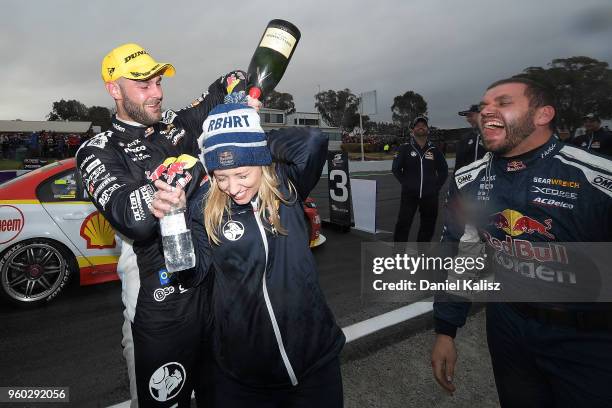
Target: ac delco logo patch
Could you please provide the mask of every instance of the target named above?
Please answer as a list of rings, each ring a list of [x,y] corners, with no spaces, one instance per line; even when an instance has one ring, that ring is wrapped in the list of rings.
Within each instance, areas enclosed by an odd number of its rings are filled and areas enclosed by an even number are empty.
[[[24,217],[22,212],[16,207],[9,205],[0,205],[0,245],[11,241],[17,237],[24,227]]]

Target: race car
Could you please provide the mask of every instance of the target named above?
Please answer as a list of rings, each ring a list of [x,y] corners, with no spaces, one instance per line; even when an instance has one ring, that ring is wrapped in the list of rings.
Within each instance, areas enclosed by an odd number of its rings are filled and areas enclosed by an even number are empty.
[[[304,208],[305,220],[308,232],[309,238],[309,246],[312,248],[316,247],[324,243],[326,239],[324,235],[321,232],[321,220],[317,208],[315,201],[309,196],[304,203]]]
[[[90,285],[117,280],[116,266],[120,252],[120,241],[110,224],[91,202],[82,187],[73,157],[47,165],[0,184],[0,299],[21,306],[41,305],[55,298],[73,275],[78,275],[80,285]],[[312,248],[323,243],[326,238],[320,233],[321,225],[315,201],[308,197],[304,206],[305,221],[310,233],[309,243]]]

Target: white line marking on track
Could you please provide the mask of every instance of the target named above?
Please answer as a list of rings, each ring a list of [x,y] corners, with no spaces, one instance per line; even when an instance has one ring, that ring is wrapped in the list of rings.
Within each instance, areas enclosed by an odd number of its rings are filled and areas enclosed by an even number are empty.
[[[433,310],[433,302],[428,299],[425,301],[413,303],[366,320],[349,326],[342,329],[346,337],[347,344],[360,338],[405,321],[429,312]]]

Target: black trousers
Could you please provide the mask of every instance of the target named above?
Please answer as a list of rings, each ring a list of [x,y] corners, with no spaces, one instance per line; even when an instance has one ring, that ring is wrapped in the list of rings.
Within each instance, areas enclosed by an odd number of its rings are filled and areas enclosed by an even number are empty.
[[[612,406],[612,332],[598,331],[583,331],[573,328],[547,325],[521,315],[508,304],[490,302],[487,306],[487,337],[498,394],[502,408],[544,408],[579,407],[600,408]]]
[[[438,212],[438,194],[429,195],[421,198],[413,196],[402,189],[399,213],[395,228],[394,237],[394,242],[407,242],[410,230],[417,208],[419,209],[420,217],[420,224],[417,237],[417,242],[430,242],[433,236]]]
[[[185,288],[177,282],[161,284],[157,276],[151,276],[140,281],[140,286],[134,319],[131,328],[133,339],[136,383],[139,407],[173,407],[191,407],[191,391],[195,391],[197,400],[201,400],[204,391],[198,387],[203,383],[201,379],[207,343],[207,333],[210,329],[210,319],[208,306],[209,288],[208,281],[195,288]]]
[[[212,402],[206,407],[220,408],[343,408],[343,389],[339,358],[335,358],[319,370],[302,379],[297,378],[299,382],[297,386],[289,386],[281,388],[261,388],[245,385],[228,376],[214,363],[212,389],[208,395],[212,394]]]

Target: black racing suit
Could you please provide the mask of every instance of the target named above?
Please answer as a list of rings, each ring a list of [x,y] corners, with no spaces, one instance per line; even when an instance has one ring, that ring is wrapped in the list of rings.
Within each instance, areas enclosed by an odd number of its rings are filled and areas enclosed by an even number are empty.
[[[509,302],[487,303],[487,325],[488,341],[500,400],[503,407],[544,406],[606,406],[612,399],[612,312],[608,303],[569,303],[561,299],[535,303],[550,293],[570,294],[590,283],[599,272],[585,267],[574,275],[561,274],[539,266],[537,255],[547,254],[545,248],[555,248],[559,263],[563,262],[559,245],[571,242],[609,242],[612,238],[612,161],[563,143],[552,136],[546,144],[520,156],[507,158],[488,153],[480,160],[459,170],[453,180],[449,202],[449,214],[443,234],[443,241],[466,243],[483,240],[490,249],[489,258],[497,281],[507,293],[501,296]],[[454,337],[458,327],[464,326],[471,302],[448,293],[439,293],[434,304],[435,332]],[[460,237],[452,225],[467,218],[468,222]]]
[[[603,154],[612,157],[612,133],[603,127],[600,127],[599,129],[593,132],[589,132],[583,135],[578,136],[570,142],[574,145],[593,152]]]
[[[127,361],[132,403],[136,406],[136,390],[139,406],[170,406],[176,403],[189,406],[192,391],[196,382],[199,353],[206,312],[207,283],[190,288],[190,270],[168,275],[165,271],[165,264],[158,221],[151,213],[149,207],[156,190],[152,182],[158,178],[173,185],[183,184],[188,196],[198,188],[205,175],[204,169],[197,157],[199,153],[197,139],[201,133],[201,126],[209,111],[223,100],[226,93],[225,76],[211,84],[206,93],[192,103],[190,107],[177,111],[169,110],[164,112],[161,122],[151,126],[123,122],[114,116],[112,122],[113,129],[97,135],[82,145],[76,155],[78,169],[81,173],[84,185],[94,204],[122,238],[122,252],[118,266],[118,273],[122,281],[122,299],[125,305],[123,335],[124,355]]]
[[[417,242],[429,242],[433,236],[438,210],[438,194],[448,175],[448,168],[444,154],[429,141],[421,148],[413,137],[409,143],[401,145],[392,165],[392,171],[397,180],[401,183],[401,193],[400,208],[394,234],[394,242],[408,242],[409,233],[414,216],[418,207],[421,219],[417,238]]]

